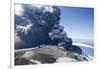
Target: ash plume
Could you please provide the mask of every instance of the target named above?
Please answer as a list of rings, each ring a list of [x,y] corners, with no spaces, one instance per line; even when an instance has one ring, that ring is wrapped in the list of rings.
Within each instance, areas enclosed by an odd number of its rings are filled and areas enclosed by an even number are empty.
[[[64,28],[61,24],[60,26],[60,19],[61,11],[59,7],[55,6],[36,6],[38,5],[34,6],[34,5],[23,4],[21,5],[23,10],[24,11],[21,11],[22,14],[20,16],[15,14],[15,31],[17,35],[25,44],[26,42],[26,45],[20,46],[16,46],[17,44],[15,45],[15,49],[27,48],[34,47],[42,45],[57,45],[58,47],[62,46],[67,50],[68,48],[69,50],[72,45],[72,39],[68,37],[66,31],[65,33]],[[72,47],[73,49],[72,50],[75,48],[73,47]],[[80,52],[81,54],[81,51]]]
[[[37,7],[39,6],[25,5],[27,4],[23,5],[25,4],[21,5],[23,10],[21,13],[22,13],[20,16],[15,14],[15,31],[21,40],[22,40],[29,45],[25,48],[30,47],[31,47],[34,46],[32,47],[42,44],[48,44],[51,40],[49,36],[48,35],[48,34],[55,24],[59,23],[60,17],[60,12],[61,12],[59,8],[55,6],[43,6]],[[15,46],[16,49],[18,49],[17,47],[19,46]]]

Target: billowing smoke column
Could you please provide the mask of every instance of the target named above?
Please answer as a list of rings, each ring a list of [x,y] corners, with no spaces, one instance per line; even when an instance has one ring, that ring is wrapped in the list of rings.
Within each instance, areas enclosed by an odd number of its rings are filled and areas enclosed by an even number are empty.
[[[21,15],[20,16],[16,15],[15,16],[15,25],[16,25],[15,27],[17,35],[19,36],[21,40],[25,42],[27,44],[26,47],[24,46],[19,47],[15,45],[15,49],[26,48],[34,47],[44,44],[48,44],[46,45],[50,44],[52,45],[63,46],[66,50],[70,50],[70,48],[72,45],[72,39],[67,37],[67,33],[63,31],[64,27],[62,26],[61,26],[59,22],[60,22],[60,16],[61,12],[60,8],[59,8],[55,6],[35,6],[23,4],[22,6],[23,10]],[[81,53],[81,49],[79,52]],[[72,50],[74,49],[72,48],[71,48]]]

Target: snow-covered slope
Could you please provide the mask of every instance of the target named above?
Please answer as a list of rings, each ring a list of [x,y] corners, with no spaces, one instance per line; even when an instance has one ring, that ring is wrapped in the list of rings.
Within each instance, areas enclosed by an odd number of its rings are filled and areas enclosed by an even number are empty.
[[[37,64],[52,63],[58,63],[73,62],[85,61],[89,61],[93,60],[93,55],[90,54],[93,54],[93,48],[90,47],[85,45],[85,44],[82,45],[81,43],[79,44],[80,43],[74,45],[80,46],[81,50],[82,48],[83,53],[77,58],[74,57],[74,52],[73,54],[73,52],[68,53],[70,54],[72,54],[73,56],[72,58],[71,56],[67,54],[68,52],[63,49],[64,48],[59,48],[56,46],[48,45],[44,45],[40,47],[42,48],[35,47],[37,48],[24,49],[16,50],[15,53],[15,64],[18,65],[22,65]],[[23,61],[27,63],[20,62]]]

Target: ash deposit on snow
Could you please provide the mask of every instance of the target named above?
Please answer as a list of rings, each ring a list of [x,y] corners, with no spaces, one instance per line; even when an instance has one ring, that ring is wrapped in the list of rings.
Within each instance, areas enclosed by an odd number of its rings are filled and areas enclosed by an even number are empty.
[[[52,63],[56,63],[63,62],[65,60],[67,62],[87,61],[91,60],[90,59],[82,54],[83,53],[82,49],[78,46],[76,45],[72,45],[73,42],[71,38],[66,35],[68,34],[64,31],[64,27],[61,25],[60,24],[60,19],[61,11],[59,7],[55,6],[41,6],[33,5],[23,4],[21,5],[20,6],[21,10],[19,12],[15,7],[15,11],[17,10],[17,12],[15,12],[15,61],[15,65],[19,65],[36,64]],[[14,6],[16,7],[18,5]]]

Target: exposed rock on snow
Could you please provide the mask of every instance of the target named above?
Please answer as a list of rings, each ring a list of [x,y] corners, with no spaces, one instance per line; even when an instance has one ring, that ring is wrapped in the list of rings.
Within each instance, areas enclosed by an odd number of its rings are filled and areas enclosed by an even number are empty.
[[[38,64],[53,63],[68,62],[73,62],[84,61],[88,61],[89,60],[88,57],[87,57],[80,55],[77,53],[69,51],[65,51],[64,48],[60,48],[56,46],[46,45],[42,45],[41,48],[34,48],[26,49],[16,50],[15,53],[15,65],[25,65],[29,64],[27,65],[32,64]]]

